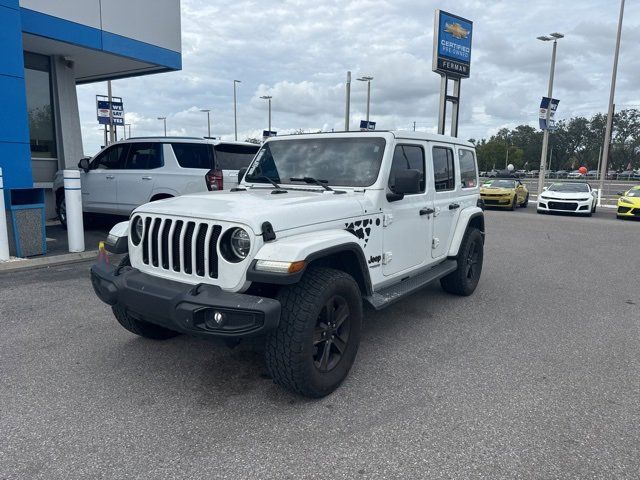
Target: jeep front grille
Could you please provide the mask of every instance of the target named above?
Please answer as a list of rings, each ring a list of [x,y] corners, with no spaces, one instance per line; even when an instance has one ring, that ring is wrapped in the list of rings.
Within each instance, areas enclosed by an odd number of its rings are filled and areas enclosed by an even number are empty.
[[[145,217],[144,222],[144,235],[138,248],[142,248],[142,260],[145,265],[165,270],[170,270],[200,277],[218,278],[218,260],[217,243],[222,229],[221,225],[213,225],[205,222],[187,221],[156,217]]]

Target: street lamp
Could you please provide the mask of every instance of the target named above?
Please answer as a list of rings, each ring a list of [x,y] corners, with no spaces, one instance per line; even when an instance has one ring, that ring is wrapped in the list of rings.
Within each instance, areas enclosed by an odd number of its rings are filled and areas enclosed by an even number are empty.
[[[271,134],[271,102],[272,96],[269,96],[265,95],[260,97],[262,99],[268,100],[268,127],[269,137]]]
[[[165,116],[163,117],[157,117],[158,120],[162,120],[164,125],[164,135],[166,138],[167,134],[166,119],[167,117]]]
[[[549,104],[546,113],[546,128],[544,131],[538,183],[538,196],[542,194],[545,178],[545,173],[549,136],[549,123],[552,105],[553,84],[556,60],[557,40],[563,38],[565,35],[555,32],[547,36],[540,36],[536,39],[546,42],[549,41],[553,41],[552,57],[550,70],[550,74],[548,88],[548,92]]]
[[[370,108],[370,99],[371,81],[374,78],[371,76],[363,76],[357,79],[359,81],[367,82],[367,102],[366,115],[367,129],[369,128]]]
[[[236,90],[237,84],[241,83],[241,81],[239,80],[235,80],[233,81],[234,91],[234,125],[235,139],[237,142],[237,97]]]
[[[203,112],[206,112],[207,116],[207,133],[208,131],[207,137],[211,137],[210,120],[210,109],[202,109],[199,111]]]
[[[612,132],[612,127],[614,112],[615,89],[616,85],[617,69],[621,38],[621,34],[624,12],[625,0],[621,0],[615,51],[612,74],[607,120],[604,143],[602,153],[599,187],[599,198],[603,198],[604,188],[604,182],[608,169],[608,160],[609,150]]]

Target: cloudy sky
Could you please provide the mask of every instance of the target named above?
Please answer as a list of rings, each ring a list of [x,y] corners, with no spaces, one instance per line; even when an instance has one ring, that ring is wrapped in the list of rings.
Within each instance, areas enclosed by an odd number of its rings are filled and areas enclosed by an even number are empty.
[[[206,136],[206,115],[198,110],[208,108],[212,109],[212,135],[233,139],[233,78],[243,81],[238,90],[238,138],[259,137],[267,125],[267,103],[258,97],[272,94],[272,128],[281,133],[294,130],[342,130],[344,126],[344,82],[348,69],[356,76],[372,75],[371,118],[379,129],[411,129],[415,120],[418,130],[435,131],[440,77],[431,71],[434,9],[440,8],[474,21],[471,78],[462,82],[460,137],[483,138],[506,126],[512,127],[525,122],[536,126],[540,96],[546,94],[552,44],[535,40],[538,35],[559,31],[567,36],[559,42],[554,97],[560,99],[559,118],[605,111],[608,99],[619,4],[618,0],[510,0],[506,1],[464,0],[435,1],[427,0],[252,1],[182,0],[183,71],[114,81],[114,94],[124,97],[127,123],[132,123],[133,136],[162,134],[162,123],[157,116],[166,116],[169,135]],[[617,108],[640,106],[640,55],[636,54],[640,24],[640,3],[627,1],[619,67],[616,100]],[[106,84],[98,83],[78,87],[85,154],[95,154],[103,140],[95,118],[95,94],[106,94]],[[353,129],[366,114],[366,83],[352,82],[351,125]]]

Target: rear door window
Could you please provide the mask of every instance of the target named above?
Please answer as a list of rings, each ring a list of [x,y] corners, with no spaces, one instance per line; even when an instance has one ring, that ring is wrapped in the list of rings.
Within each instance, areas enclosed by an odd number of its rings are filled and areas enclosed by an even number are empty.
[[[424,151],[420,146],[412,145],[396,145],[394,153],[389,180],[389,188],[394,192],[394,185],[392,185],[393,180],[395,179],[396,173],[402,170],[418,170],[420,173],[420,188],[423,193],[425,189],[425,166]]]
[[[213,156],[210,144],[204,143],[172,143],[171,145],[179,165],[183,168],[204,169],[209,170],[213,168]]]
[[[218,169],[225,170],[239,170],[248,166],[260,147],[259,145],[252,146],[244,145],[220,144],[214,147],[216,158],[216,165]]]
[[[162,166],[163,162],[161,152],[161,143],[134,143],[131,146],[126,157],[125,168],[128,170],[145,170],[158,168]]]
[[[445,191],[455,189],[454,158],[452,149],[445,147],[434,147],[432,152],[435,186],[436,191]]]

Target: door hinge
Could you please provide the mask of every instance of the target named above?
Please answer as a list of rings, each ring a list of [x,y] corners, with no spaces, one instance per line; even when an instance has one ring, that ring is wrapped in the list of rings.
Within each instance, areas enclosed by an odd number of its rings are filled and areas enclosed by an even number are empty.
[[[382,261],[383,265],[386,265],[390,263],[392,259],[392,252],[384,252],[382,257]]]
[[[434,237],[432,241],[432,249],[437,249],[440,243],[440,241],[439,239]]]
[[[387,213],[386,212],[383,216],[383,226],[386,227],[392,224],[393,222],[393,214]]]

